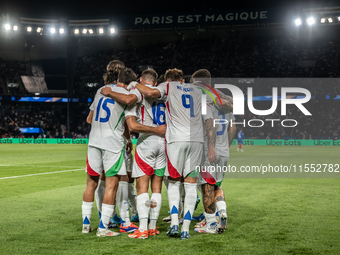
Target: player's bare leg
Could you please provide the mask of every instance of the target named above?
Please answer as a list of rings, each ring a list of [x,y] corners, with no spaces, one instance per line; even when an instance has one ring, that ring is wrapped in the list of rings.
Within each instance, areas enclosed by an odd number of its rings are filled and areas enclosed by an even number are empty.
[[[219,217],[217,228],[217,232],[219,233],[223,233],[225,230],[227,226],[227,214],[226,207],[225,196],[223,191],[221,187],[215,186],[215,199],[217,211],[219,215],[218,217]]]
[[[160,211],[162,202],[162,194],[161,196],[162,183],[163,177],[158,176],[154,174],[151,178],[151,186],[152,194],[150,204],[150,216],[149,231],[149,235],[151,236],[160,234],[159,233],[158,229],[157,231],[157,226],[156,226]]]
[[[83,195],[82,212],[83,222],[83,226],[82,233],[88,233],[92,231],[93,230],[91,226],[90,225],[90,219],[91,217],[94,200],[94,194],[97,187],[98,183],[99,176],[92,176],[88,174],[87,175],[86,187]]]
[[[202,187],[203,198],[203,202],[205,213],[206,224],[203,227],[199,228],[195,228],[195,231],[201,233],[216,233],[216,218],[215,214],[216,210],[215,195],[215,185],[208,184],[204,184],[200,187]]]

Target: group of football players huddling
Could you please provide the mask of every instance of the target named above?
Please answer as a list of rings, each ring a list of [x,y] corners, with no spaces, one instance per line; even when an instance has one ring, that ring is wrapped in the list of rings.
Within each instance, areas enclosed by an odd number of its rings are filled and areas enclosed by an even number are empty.
[[[233,99],[212,87],[210,71],[204,69],[197,70],[191,77],[191,82],[184,82],[182,71],[176,68],[167,70],[160,82],[156,71],[152,69],[145,69],[138,78],[134,71],[126,67],[121,61],[113,60],[108,64],[106,72],[103,77],[105,86],[98,90],[90,107],[87,123],[91,124],[86,165],[87,181],[83,197],[82,212],[83,222],[82,233],[88,233],[93,230],[90,221],[95,197],[100,220],[96,236],[117,236],[121,233],[129,233],[128,237],[143,239],[159,234],[156,224],[159,216],[162,203],[162,183],[167,188],[170,216],[163,220],[171,223],[167,235],[171,237],[180,235],[181,239],[189,239],[189,227],[199,200],[197,189],[203,198],[204,212],[194,230],[199,233],[223,233],[227,225],[227,217],[225,197],[221,185],[225,173],[216,171],[216,166],[227,166],[229,158],[229,148],[236,133],[235,125],[229,125],[235,119],[232,113]],[[133,160],[131,134],[139,133]],[[120,233],[110,230],[120,224]],[[119,217],[116,213],[115,205],[118,205]],[[151,188],[151,198],[149,194],[149,184]],[[183,223],[180,232],[179,223]],[[134,223],[139,221],[139,227]],[[131,219],[129,214],[131,208]]]

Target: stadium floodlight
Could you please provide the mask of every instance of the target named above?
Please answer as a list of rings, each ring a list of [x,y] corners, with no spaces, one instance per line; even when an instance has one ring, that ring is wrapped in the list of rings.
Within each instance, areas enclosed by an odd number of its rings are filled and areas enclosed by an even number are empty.
[[[60,34],[64,34],[65,31],[64,28],[60,28],[59,31]]]
[[[18,26],[16,25],[14,25],[13,28],[14,31],[18,31]]]
[[[75,34],[79,34],[79,29],[75,29],[74,32]]]
[[[321,18],[320,22],[323,23],[327,22],[326,21],[326,19],[325,18]]]
[[[42,30],[41,26],[40,28],[39,26],[36,31],[38,32],[36,33],[40,33]]]
[[[99,33],[102,34],[104,33],[104,29],[103,28],[99,28]]]
[[[91,34],[95,33],[93,31],[93,29],[89,29],[89,33]]]
[[[7,31],[11,29],[11,28],[10,24],[6,24],[4,25],[5,29],[6,31],[7,29]]]
[[[57,31],[56,30],[55,28],[51,28],[50,31],[51,34],[53,34]]]
[[[310,26],[315,24],[315,19],[313,17],[309,17],[307,20],[307,24]]]
[[[338,16],[338,21],[340,21],[340,16]]]
[[[333,19],[332,18],[328,18],[328,22],[331,23],[333,23]]]
[[[300,26],[302,23],[301,19],[299,17],[297,20],[296,18],[294,22],[296,26]]]
[[[27,32],[32,32],[32,27],[27,27]]]
[[[88,33],[87,32],[87,29],[83,29],[82,32],[84,34]]]
[[[110,33],[113,34],[117,31],[116,30],[115,28],[110,28]]]

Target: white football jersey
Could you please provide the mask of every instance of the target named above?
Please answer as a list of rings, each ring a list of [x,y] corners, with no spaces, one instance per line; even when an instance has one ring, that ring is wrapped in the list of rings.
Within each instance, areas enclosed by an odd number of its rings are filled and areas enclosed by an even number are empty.
[[[132,108],[128,108],[125,112],[125,116],[135,116],[138,123],[147,126],[156,127],[165,124],[165,106],[164,102],[158,99],[148,98],[141,94],[141,101],[136,103]],[[145,138],[153,135],[149,133],[140,133],[140,138]],[[144,85],[153,89],[157,89],[149,85]],[[141,92],[136,89],[135,91]],[[159,138],[157,135],[157,139]]]
[[[166,107],[166,121],[167,125],[166,136],[167,143],[188,141],[199,142],[203,142],[203,126],[201,108],[202,92],[198,87],[191,84],[187,84],[178,82],[164,82],[157,87],[161,94],[161,100],[164,100]]]
[[[101,89],[102,88],[98,89],[93,102],[90,107],[90,110],[94,111],[89,138],[89,145],[98,148],[113,152],[118,153],[123,149],[125,143],[123,134],[124,130],[125,115],[124,111],[128,106],[119,103],[110,98],[105,96],[100,93]],[[130,94],[127,90],[121,87],[114,85],[105,85],[111,87],[112,91],[119,93],[126,94]]]
[[[232,113],[230,113],[224,114],[219,112],[217,108],[213,105],[209,104],[207,108],[207,116],[212,116],[215,121],[216,137],[216,143],[215,145],[216,155],[219,156],[229,157],[229,140],[228,133],[231,122],[236,119]],[[207,150],[208,146],[207,136],[205,134],[205,150]],[[225,121],[226,120],[229,122],[225,123]]]

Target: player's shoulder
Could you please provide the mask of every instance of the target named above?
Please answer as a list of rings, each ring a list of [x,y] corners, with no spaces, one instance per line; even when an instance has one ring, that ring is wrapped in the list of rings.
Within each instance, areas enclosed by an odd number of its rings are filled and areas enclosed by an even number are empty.
[[[124,87],[120,87],[115,85],[111,85],[111,87],[112,91],[125,94],[129,94],[129,93]]]
[[[140,91],[136,88],[134,87],[133,86],[129,92],[131,94],[140,94]]]

